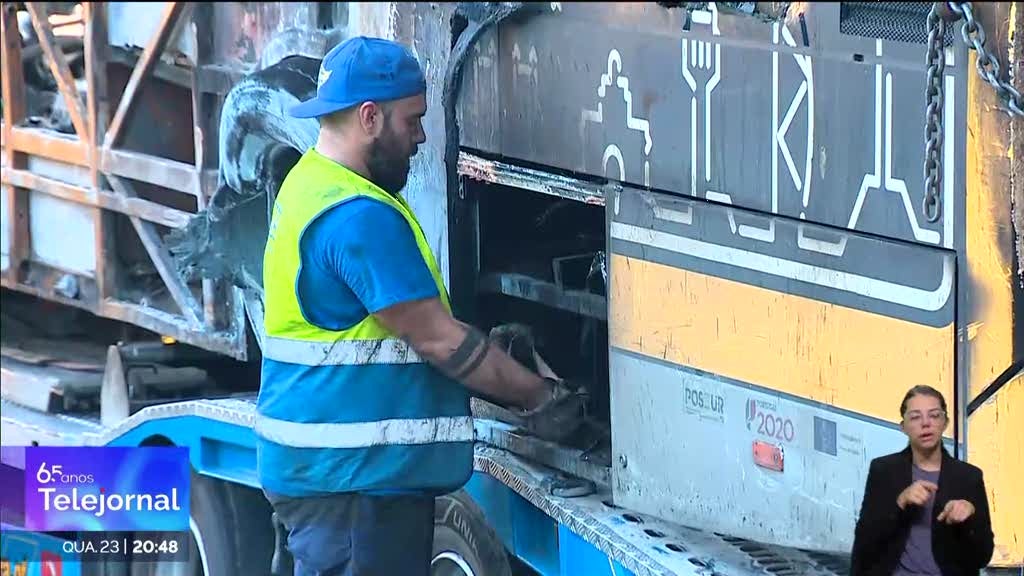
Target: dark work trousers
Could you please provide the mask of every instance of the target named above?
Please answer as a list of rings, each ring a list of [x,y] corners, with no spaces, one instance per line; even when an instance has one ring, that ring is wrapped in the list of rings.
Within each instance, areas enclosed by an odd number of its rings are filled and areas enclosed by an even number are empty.
[[[294,560],[295,576],[429,576],[433,542],[434,497],[430,496],[410,495],[370,495],[354,493],[308,498],[282,498],[267,494],[280,519],[288,530],[288,548]]]

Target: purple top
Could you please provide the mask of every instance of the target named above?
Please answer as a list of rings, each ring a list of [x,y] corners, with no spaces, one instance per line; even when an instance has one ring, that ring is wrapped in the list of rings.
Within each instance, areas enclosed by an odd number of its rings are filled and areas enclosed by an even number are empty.
[[[932,550],[931,528],[932,524],[934,497],[923,506],[913,510],[913,518],[909,536],[898,566],[893,576],[941,576],[941,572],[935,561]],[[913,481],[922,480],[938,484],[940,471],[925,471],[913,465]]]

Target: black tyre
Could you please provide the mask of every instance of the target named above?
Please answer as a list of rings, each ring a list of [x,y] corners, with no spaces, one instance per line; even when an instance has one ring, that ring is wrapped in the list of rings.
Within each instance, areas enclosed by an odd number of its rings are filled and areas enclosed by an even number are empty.
[[[253,323],[262,323],[262,304],[260,300],[263,257],[274,200],[285,177],[304,152],[313,146],[318,136],[319,124],[317,120],[292,118],[287,113],[289,108],[315,95],[320,60],[297,55],[287,57],[274,65],[244,77],[228,93],[222,108],[219,129],[218,187],[206,208],[192,217],[186,227],[170,232],[165,238],[165,245],[174,256],[176,264],[186,277],[200,277],[227,281],[244,291],[246,311]],[[256,362],[261,351],[253,337],[247,349],[247,357]]]
[[[191,275],[228,280],[244,289],[258,289],[262,279],[262,256],[268,232],[272,206],[281,183],[300,156],[315,143],[319,130],[318,120],[292,118],[286,113],[290,107],[315,95],[320,60],[299,56],[290,56],[274,65],[244,77],[228,93],[221,111],[219,127],[218,189],[211,197],[208,206],[191,219],[187,226],[168,235],[167,247],[176,258],[178,266]]]
[[[259,491],[231,484],[194,473],[191,488],[190,517],[191,546],[188,562],[132,563],[130,576],[236,576],[240,575],[269,576],[273,551],[273,532],[270,507]]]
[[[511,576],[511,569],[506,551],[494,530],[488,525],[482,511],[463,490],[436,499],[434,525],[434,544],[431,576]]]

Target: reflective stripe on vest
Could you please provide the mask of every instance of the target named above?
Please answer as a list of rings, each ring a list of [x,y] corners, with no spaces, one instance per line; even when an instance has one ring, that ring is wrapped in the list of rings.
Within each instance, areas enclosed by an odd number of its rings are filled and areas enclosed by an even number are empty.
[[[268,336],[263,340],[263,356],[277,361],[310,366],[335,365],[406,364],[424,363],[422,359],[404,340],[392,338],[377,340],[339,340],[328,342],[305,341],[279,337]]]
[[[281,420],[257,414],[254,427],[255,432],[265,439],[279,444],[300,448],[329,448],[340,449],[365,448],[384,445],[410,445],[443,442],[463,442],[475,440],[473,417],[444,417],[417,419],[396,419],[371,422],[343,423],[300,423]]]

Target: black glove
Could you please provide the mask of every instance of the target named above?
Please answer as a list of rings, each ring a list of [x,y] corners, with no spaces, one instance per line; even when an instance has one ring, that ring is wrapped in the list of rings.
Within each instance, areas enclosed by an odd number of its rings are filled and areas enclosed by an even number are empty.
[[[524,427],[530,434],[542,439],[554,442],[561,442],[576,432],[583,423],[586,417],[586,405],[588,398],[588,394],[585,388],[565,380],[557,380],[548,378],[547,380],[552,386],[552,395],[551,399],[530,411],[526,412],[522,415]]]
[[[561,441],[575,433],[586,417],[585,411],[588,395],[585,388],[571,381],[552,378],[544,378],[551,385],[552,394],[550,399],[532,410],[521,413],[524,430],[541,439],[557,442]],[[520,324],[506,324],[497,326],[490,331],[489,337],[493,343],[511,356],[515,360],[536,373],[540,373],[535,350],[535,343],[530,327]]]

